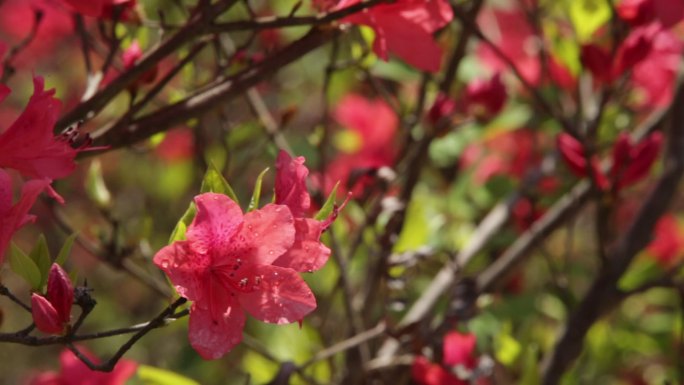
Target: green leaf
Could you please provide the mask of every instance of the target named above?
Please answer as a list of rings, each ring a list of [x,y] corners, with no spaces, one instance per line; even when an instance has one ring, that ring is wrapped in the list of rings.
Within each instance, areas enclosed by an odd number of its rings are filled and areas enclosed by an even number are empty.
[[[259,174],[255,183],[254,190],[247,209],[248,212],[258,208],[260,199],[262,183],[262,180],[264,176],[269,169],[270,168],[266,168]]]
[[[320,221],[325,219],[329,217],[333,211],[336,199],[337,194],[337,190],[340,182],[338,181],[335,185],[324,204],[314,218],[315,219]]]
[[[200,191],[203,193],[207,192],[211,192],[223,194],[228,196],[234,201],[239,204],[239,202],[236,195],[226,179],[223,176],[219,170],[210,162],[208,169],[205,175],[201,185]]]
[[[584,42],[590,39],[593,33],[611,19],[611,10],[608,3],[604,0],[573,0],[570,4],[570,17],[580,42]]]
[[[74,242],[78,235],[78,233],[73,233],[66,239],[59,252],[54,262],[60,265],[64,264],[71,253],[71,250],[73,246]]]
[[[192,201],[184,214],[178,222],[172,232],[169,240],[169,244],[175,241],[185,240],[185,234],[188,227],[192,221],[196,213],[196,207]]]
[[[525,349],[525,352],[523,358],[523,370],[520,382],[519,381],[520,385],[538,385],[540,382],[538,364],[538,349],[536,345],[532,344]]]
[[[38,287],[43,287],[47,280],[51,263],[51,256],[50,256],[46,240],[43,234],[41,234],[36,244],[33,248],[29,254],[30,259],[34,262],[39,271],[40,277],[40,281]]]
[[[11,269],[25,280],[30,285],[32,289],[37,291],[41,289],[41,276],[40,271],[35,262],[13,243],[12,242],[10,257],[9,255]]]
[[[430,233],[430,229],[425,208],[419,199],[412,199],[408,207],[405,221],[397,241],[393,249],[394,252],[404,252],[418,249],[427,243]]]
[[[103,178],[101,164],[97,159],[91,162],[86,179],[86,191],[88,195],[99,207],[106,208],[111,204],[111,194],[106,186]]]
[[[158,368],[145,365],[139,365],[137,373],[141,381],[146,385],[199,385],[199,383],[191,379],[174,372]]]

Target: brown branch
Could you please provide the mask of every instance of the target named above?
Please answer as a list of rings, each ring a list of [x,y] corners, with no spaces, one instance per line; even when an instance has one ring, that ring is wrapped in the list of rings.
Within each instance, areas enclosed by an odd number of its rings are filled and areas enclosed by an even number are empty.
[[[314,28],[302,38],[296,41],[274,56],[258,65],[244,70],[229,79],[219,81],[211,87],[181,101],[160,109],[126,124],[122,122],[93,134],[96,145],[110,146],[106,151],[123,147],[147,138],[188,120],[199,116],[217,106],[241,95],[249,89],[277,71],[327,42],[338,32],[334,29],[326,28]],[[82,153],[87,156],[97,152]]]
[[[137,79],[155,66],[164,58],[178,51],[181,47],[206,31],[206,29],[213,20],[235,4],[238,0],[224,0],[202,9],[190,18],[187,24],[168,39],[147,53],[138,64],[123,73],[104,88],[87,100],[81,103],[62,117],[55,126],[55,132],[60,132],[72,124],[97,113],[102,109],[116,96],[130,85],[134,83]]]
[[[611,311],[619,304],[623,293],[617,288],[617,283],[628,268],[636,254],[650,242],[653,229],[657,221],[667,210],[670,203],[678,189],[678,185],[684,173],[684,103],[684,87],[680,86],[671,108],[670,135],[665,170],[655,187],[645,201],[636,217],[610,254],[605,267],[595,279],[577,308],[570,316],[562,332],[552,353],[543,365],[543,385],[557,384],[563,375],[572,365],[583,349],[584,339],[590,327],[601,317]]]

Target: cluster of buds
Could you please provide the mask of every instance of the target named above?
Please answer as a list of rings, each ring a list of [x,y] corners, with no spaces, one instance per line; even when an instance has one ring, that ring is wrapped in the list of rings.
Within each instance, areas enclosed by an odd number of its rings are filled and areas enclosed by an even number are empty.
[[[71,282],[67,274],[58,264],[54,263],[51,268],[48,278],[47,287],[47,292],[45,296],[35,293],[32,294],[31,301],[31,307],[34,325],[41,331],[47,334],[63,334],[68,328],[71,315],[71,310],[74,300],[74,290]]]

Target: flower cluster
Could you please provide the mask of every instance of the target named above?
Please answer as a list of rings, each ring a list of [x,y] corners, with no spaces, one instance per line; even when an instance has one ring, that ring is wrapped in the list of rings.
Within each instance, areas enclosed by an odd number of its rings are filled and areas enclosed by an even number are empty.
[[[399,0],[392,3],[376,5],[363,11],[344,18],[343,22],[371,27],[375,33],[375,39],[373,43],[373,52],[386,62],[389,57],[389,53],[393,53],[411,65],[419,69],[430,72],[438,72],[441,66],[443,51],[433,38],[434,33],[448,24],[453,18],[453,13],[448,1],[442,0]],[[340,0],[332,8],[341,9],[357,4],[361,0]],[[323,7],[330,6],[331,1],[320,0],[316,2]]]
[[[620,133],[613,147],[612,158],[612,166],[609,177],[600,170],[598,157],[594,156],[588,161],[584,147],[577,139],[566,133],[560,134],[557,139],[558,148],[562,157],[572,172],[578,176],[585,177],[590,169],[597,186],[603,190],[608,190],[612,188],[617,190],[635,183],[644,178],[657,158],[663,139],[662,133],[654,132],[637,144],[633,144],[628,134]]]
[[[321,268],[329,258],[330,250],[319,242],[320,236],[327,222],[306,217],[310,208],[310,197],[305,185],[308,172],[302,157],[292,159],[286,152],[280,152],[276,165],[275,202],[244,214],[237,204],[227,196],[215,193],[204,193],[195,197],[196,215],[186,233],[186,240],[175,242],[159,251],[154,258],[154,263],[168,275],[179,294],[193,302],[190,312],[189,337],[191,345],[205,359],[215,359],[221,357],[241,341],[246,312],[264,322],[282,324],[298,321],[316,308],[316,299],[298,272],[310,272]]]
[[[438,364],[431,362],[428,358],[421,356],[416,357],[413,363],[411,372],[413,380],[418,384],[423,385],[464,385],[472,383],[482,384],[484,381],[470,382],[468,378],[477,364],[477,359],[475,355],[476,343],[476,336],[468,333],[464,334],[457,332],[451,332],[444,336],[443,345],[443,365]],[[464,373],[463,377],[456,375],[457,372]]]

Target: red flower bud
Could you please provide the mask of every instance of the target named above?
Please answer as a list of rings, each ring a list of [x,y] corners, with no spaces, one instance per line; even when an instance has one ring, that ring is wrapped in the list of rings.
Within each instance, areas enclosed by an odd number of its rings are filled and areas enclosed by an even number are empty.
[[[633,146],[628,135],[623,133],[619,135],[613,149],[613,166],[611,172],[612,178],[619,188],[634,184],[645,177],[655,161],[660,150],[663,138],[662,133],[658,132],[654,132],[638,144]]]
[[[443,119],[447,119],[453,114],[456,108],[456,103],[444,93],[439,93],[436,98],[433,104],[430,108],[427,115],[427,119],[432,126],[437,126]]]
[[[33,321],[37,328],[41,331],[48,334],[60,334],[64,329],[64,325],[57,311],[49,301],[44,297],[38,294],[34,293],[31,298],[31,306]]]
[[[654,24],[647,27],[639,28],[633,31],[625,40],[618,50],[616,55],[617,59],[613,68],[613,76],[617,77],[621,75],[626,71],[630,70],[637,64],[647,57],[652,50],[654,45],[654,38],[662,28],[659,24]]]
[[[608,51],[594,44],[590,44],[588,45],[582,45],[581,50],[580,59],[582,64],[593,76],[596,82],[610,82],[612,78],[611,65],[612,59]]]
[[[558,148],[561,155],[571,172],[580,177],[583,177],[587,175],[587,162],[583,145],[580,142],[570,135],[562,132],[557,139]],[[603,190],[605,190],[609,187],[609,183],[607,179],[600,169],[597,158],[592,158],[590,164],[596,185]]]
[[[477,79],[467,85],[465,96],[465,102],[467,110],[469,113],[479,117],[489,118],[499,113],[504,106],[507,98],[507,92],[505,86],[502,81],[500,73],[496,73],[491,79],[487,80]]]
[[[74,293],[72,284],[66,272],[57,264],[53,263],[49,274],[47,288],[47,299],[54,307],[62,323],[68,323],[70,319],[71,308],[73,303]]]

